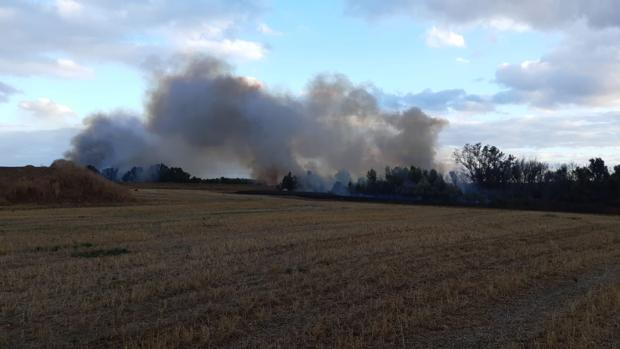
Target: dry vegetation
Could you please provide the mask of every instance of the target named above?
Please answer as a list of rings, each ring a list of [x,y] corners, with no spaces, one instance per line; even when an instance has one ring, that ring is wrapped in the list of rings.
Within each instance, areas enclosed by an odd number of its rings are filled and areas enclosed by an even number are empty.
[[[143,200],[125,207],[44,208],[32,209],[0,207],[0,348],[84,347],[170,348],[179,347],[330,347],[349,348],[382,347],[617,347],[620,319],[620,217],[614,216],[336,202],[225,194],[199,190],[141,189],[136,194]]]
[[[587,293],[585,297],[570,301],[562,313],[550,315],[545,325],[546,331],[538,338],[531,341],[530,346],[542,348],[583,348],[616,347],[620,346],[620,285],[616,279],[616,284],[598,286]]]
[[[128,190],[95,174],[84,168],[63,160],[57,160],[49,167],[35,167],[31,166],[10,168],[4,167],[0,169],[0,205],[15,204],[60,204],[73,203],[88,204],[126,202],[133,200]]]

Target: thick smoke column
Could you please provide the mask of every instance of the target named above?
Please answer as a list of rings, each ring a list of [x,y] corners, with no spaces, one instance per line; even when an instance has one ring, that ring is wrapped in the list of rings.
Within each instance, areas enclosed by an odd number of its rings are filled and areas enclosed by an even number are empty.
[[[229,67],[220,61],[209,58],[193,59],[178,71],[160,74],[148,96],[146,114],[143,119],[116,113],[106,115],[98,114],[86,120],[86,129],[72,140],[72,149],[66,153],[66,157],[82,164],[90,164],[100,167],[113,166],[123,168],[163,161],[199,174],[210,173],[232,165],[249,169],[254,177],[273,183],[289,170],[299,174],[308,169],[322,175],[331,175],[343,168],[358,176],[371,167],[380,168],[388,164],[414,165],[427,168],[433,166],[436,138],[447,121],[430,117],[415,107],[403,112],[387,112],[380,110],[376,100],[365,88],[356,86],[343,76],[318,76],[310,83],[304,96],[297,98],[284,94],[274,94],[252,79],[233,75]]]
[[[93,164],[100,168],[111,167],[126,167],[135,164],[148,163],[156,155],[149,152],[150,148],[156,143],[155,136],[145,129],[144,123],[135,116],[118,112],[112,115],[98,113],[89,117],[84,121],[86,128],[72,140],[73,148],[65,153],[66,157],[80,164]]]

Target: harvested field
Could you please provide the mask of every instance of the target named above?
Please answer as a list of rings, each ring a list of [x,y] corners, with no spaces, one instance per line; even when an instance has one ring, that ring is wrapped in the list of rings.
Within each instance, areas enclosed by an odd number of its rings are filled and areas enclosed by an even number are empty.
[[[321,201],[218,193],[202,190],[138,189],[139,202],[125,207],[39,208],[0,207],[0,348],[94,348],[313,347],[362,348],[371,347],[498,348],[617,347],[620,330],[620,216]]]

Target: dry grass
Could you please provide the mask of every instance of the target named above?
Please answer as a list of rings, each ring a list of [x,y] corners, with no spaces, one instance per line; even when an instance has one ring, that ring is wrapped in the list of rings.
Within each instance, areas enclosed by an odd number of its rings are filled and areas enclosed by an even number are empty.
[[[544,343],[579,343],[580,332],[564,331],[568,320],[549,321],[550,316],[591,325],[582,327],[601,345],[614,346],[605,324],[618,318],[617,312],[596,311],[597,321],[579,319],[580,309],[605,301],[608,287],[617,290],[620,261],[620,217],[591,215],[315,201],[285,198],[235,195],[192,190],[139,189],[140,204],[123,207],[100,207],[15,210],[0,207],[0,347],[15,348],[124,347],[128,348],[289,347],[361,348],[372,347],[483,347],[520,346],[535,347]],[[76,252],[123,250],[128,253],[79,258]],[[550,332],[563,341],[552,342]]]
[[[596,286],[583,297],[567,303],[560,313],[552,313],[546,320],[544,326],[544,332],[528,343],[528,347],[543,348],[593,348],[620,347],[620,282],[610,285]]]
[[[62,160],[57,160],[49,167],[31,167],[0,168],[0,205],[15,204],[51,204],[76,203],[80,204],[95,203],[128,202],[133,200],[128,189],[106,180],[101,177],[82,167],[77,166],[70,162]]]

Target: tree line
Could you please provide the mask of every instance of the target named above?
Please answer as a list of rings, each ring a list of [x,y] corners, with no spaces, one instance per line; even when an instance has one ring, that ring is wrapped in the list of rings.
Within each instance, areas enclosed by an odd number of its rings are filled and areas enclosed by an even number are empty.
[[[458,187],[446,180],[442,174],[434,169],[428,170],[419,168],[414,166],[406,167],[395,167],[386,167],[383,176],[379,176],[374,169],[370,169],[364,178],[360,178],[356,183],[349,183],[348,187],[351,194],[361,194],[375,196],[396,196],[413,197],[422,200],[443,201],[456,199],[460,193]]]
[[[169,167],[162,163],[143,168],[139,166],[135,166],[123,173],[120,172],[118,168],[111,167],[100,170],[94,166],[90,165],[87,166],[88,169],[104,177],[109,180],[117,182],[164,182],[187,183],[199,181],[202,179],[194,177],[179,167]]]
[[[478,144],[467,144],[461,149],[455,151],[453,157],[458,168],[445,174],[433,169],[428,170],[413,166],[407,167],[386,167],[382,176],[374,169],[370,169],[365,176],[354,182],[344,183],[337,183],[333,186],[347,187],[346,195],[390,196],[417,199],[423,201],[461,202],[516,205],[536,202],[555,203],[572,203],[594,205],[620,205],[620,165],[614,167],[610,170],[602,158],[591,158],[586,166],[564,164],[553,167],[547,163],[535,160],[529,160],[505,153],[495,146]],[[280,185],[280,189],[295,190],[298,182],[298,178],[289,172],[283,179]]]
[[[611,171],[603,159],[599,157],[590,159],[587,165],[579,166],[572,164],[563,164],[553,168],[547,163],[535,160],[518,159],[514,156],[503,152],[495,146],[476,144],[468,144],[454,154],[454,159],[461,167],[461,171],[468,183],[472,184],[473,189],[477,189],[500,199],[528,199],[582,203],[611,204],[620,204],[620,165],[615,166]]]
[[[104,177],[109,180],[116,182],[139,183],[153,183],[157,182],[168,183],[196,183],[219,184],[257,184],[256,180],[245,178],[230,178],[226,177],[212,178],[206,178],[206,179],[191,175],[180,167],[170,167],[162,163],[147,167],[135,166],[125,172],[121,172],[118,168],[114,167],[105,168],[101,170],[92,165],[87,166],[88,169]]]

